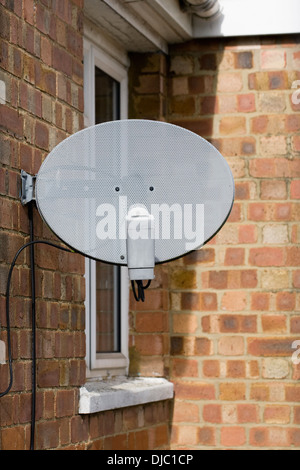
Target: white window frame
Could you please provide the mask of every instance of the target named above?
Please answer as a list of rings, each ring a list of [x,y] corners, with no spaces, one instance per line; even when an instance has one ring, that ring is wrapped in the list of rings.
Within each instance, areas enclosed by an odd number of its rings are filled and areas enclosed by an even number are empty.
[[[120,343],[120,352],[116,353],[96,353],[96,262],[87,258],[85,262],[86,296],[85,306],[86,310],[86,352],[87,378],[100,376],[127,375],[129,362],[128,353],[128,326],[129,294],[128,271],[127,267],[121,267],[120,272],[120,316],[121,320]],[[120,119],[127,119],[128,115],[128,74],[127,67],[112,56],[107,49],[107,44],[105,50],[99,44],[99,37],[97,34],[97,44],[88,39],[84,38],[84,118],[85,126],[87,127],[95,124],[95,67],[97,67],[120,83]]]

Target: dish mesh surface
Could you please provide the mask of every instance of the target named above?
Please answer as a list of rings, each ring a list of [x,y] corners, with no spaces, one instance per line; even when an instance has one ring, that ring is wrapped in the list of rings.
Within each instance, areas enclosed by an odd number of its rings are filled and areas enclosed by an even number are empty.
[[[207,242],[222,227],[230,212],[234,197],[234,182],[228,164],[215,147],[199,136],[183,128],[167,123],[143,120],[125,120],[109,122],[87,128],[69,137],[52,150],[43,163],[38,173],[36,183],[36,200],[41,216],[56,235],[70,247],[92,258],[116,264],[126,265],[126,242],[125,217],[131,205],[142,204],[154,215],[156,232],[155,249],[156,262],[163,262],[183,255]],[[200,219],[200,207],[204,207],[204,220]],[[197,231],[204,236],[191,237]],[[99,237],[99,231],[108,235]]]

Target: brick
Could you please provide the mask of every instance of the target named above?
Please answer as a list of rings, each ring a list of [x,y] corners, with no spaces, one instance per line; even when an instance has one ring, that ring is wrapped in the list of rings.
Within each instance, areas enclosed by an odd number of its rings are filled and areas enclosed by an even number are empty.
[[[292,246],[287,248],[287,253],[286,266],[299,266],[300,262],[300,248],[295,246]]]
[[[200,427],[198,430],[197,443],[204,445],[215,445],[215,432],[214,428],[208,427]]]
[[[263,292],[253,292],[251,295],[251,300],[252,298],[251,304],[251,308],[254,310],[269,310],[270,300],[270,294]]]
[[[272,181],[264,180],[266,181],[261,181],[261,192],[260,190],[261,199],[272,200],[280,200],[288,198],[287,197],[286,181]]]
[[[272,358],[268,358],[263,360],[263,368],[262,370],[263,374],[262,374],[264,378],[278,379],[287,377],[287,376],[289,372],[289,365],[287,361],[283,359]]]
[[[212,248],[203,248],[194,251],[184,256],[183,260],[185,264],[189,265],[198,264],[213,265],[215,260],[215,250]]]
[[[201,76],[196,76],[192,77],[188,77],[187,81],[188,87],[188,92],[192,94],[195,94],[204,93],[209,90],[206,90],[205,77]]]
[[[177,268],[173,270],[172,270],[170,274],[170,282],[171,288],[176,289],[194,289],[198,286],[197,285],[196,271],[192,270],[183,269],[183,270]]]
[[[242,90],[243,85],[242,76],[240,73],[236,72],[222,72],[218,74],[218,76],[217,91],[221,93],[232,92],[237,92]]]
[[[136,317],[136,331],[141,332],[149,333],[154,332],[166,332],[168,329],[168,321],[167,314],[162,312],[145,313],[141,312],[137,312]]]
[[[296,114],[286,115],[286,130],[289,132],[299,132],[300,128],[300,119],[298,115]]]
[[[220,373],[220,365],[218,360],[207,360],[203,361],[203,375],[206,377],[219,377]]]
[[[277,91],[271,92],[267,92],[263,92],[259,93],[258,100],[258,105],[257,110],[262,113],[276,113],[280,114],[285,112],[287,106],[286,101],[286,97],[283,91]],[[274,116],[269,116],[270,121]],[[282,122],[286,121],[283,117]],[[280,125],[277,120],[277,125]]]
[[[286,424],[290,422],[290,407],[288,406],[283,406],[269,405],[271,406],[266,406],[264,410],[264,414],[263,418],[265,423],[276,424]]]
[[[300,443],[300,435],[299,428],[291,428],[293,429],[289,429],[289,440],[291,445],[296,447],[297,448],[299,447]]]
[[[287,152],[287,148],[286,137],[284,136],[274,136],[274,135],[270,137],[261,137],[260,142],[260,147],[262,156],[270,156],[274,157],[276,155],[285,155]]]
[[[173,332],[176,333],[194,333],[196,330],[198,326],[198,320],[196,315],[184,314],[173,314],[172,318],[173,324]]]
[[[185,75],[193,73],[194,67],[194,65],[193,58],[189,56],[173,56],[175,57],[171,57],[170,70],[170,72],[174,72],[177,75]]]
[[[253,288],[257,286],[257,271],[255,270],[245,270],[241,271],[241,287],[248,288]]]
[[[35,142],[37,146],[42,148],[46,150],[48,150],[49,146],[49,131],[47,126],[41,122],[37,121],[35,127]]]
[[[25,428],[22,426],[13,426],[15,427],[5,428],[1,430],[1,446],[2,450],[25,450]]]
[[[201,70],[216,70],[217,68],[217,58],[216,54],[210,53],[209,54],[205,54],[200,57],[199,62],[199,63]]]
[[[238,383],[221,383],[220,386],[220,394],[219,399],[221,400],[228,401],[232,401],[245,400],[246,392],[246,388],[244,383],[240,383],[236,382]]]
[[[247,94],[240,94],[237,96],[238,108],[238,112],[247,113],[256,111],[255,95],[253,93],[249,93]]]
[[[218,111],[218,99],[214,96],[205,96],[200,98],[200,106],[201,114],[204,115],[216,114]],[[192,106],[194,107],[194,103]],[[192,114],[192,109],[191,112]]]
[[[211,400],[215,399],[215,390],[214,385],[206,383],[197,382],[197,381],[193,382],[184,381],[180,382],[175,382],[174,385],[176,395],[179,399],[196,400]]]
[[[2,112],[0,114],[0,126],[10,133],[12,133],[15,137],[19,138],[22,136],[23,132],[23,116],[20,114],[14,109],[10,108],[6,106],[5,108],[2,108]]]
[[[218,97],[218,110],[220,114],[235,113],[238,111],[237,102],[237,97],[234,95],[221,95],[219,96]]]
[[[237,423],[237,409],[236,405],[230,404],[222,404],[222,420],[224,424],[230,424]]]
[[[265,50],[261,51],[261,57],[260,55],[261,64],[261,68],[264,69],[281,69],[285,68],[286,64],[286,52],[283,50],[279,50],[273,49],[275,50]]]
[[[253,404],[237,404],[237,412],[238,422],[241,423],[255,423],[259,421],[259,409],[257,405]]]
[[[281,426],[282,427],[270,427],[269,430],[269,443],[270,447],[274,448],[275,447],[285,447],[289,446],[287,429],[286,429]]]
[[[295,402],[297,402],[296,403],[300,401],[300,385],[298,384],[292,384],[290,385],[286,385],[285,388],[285,393],[286,401]]]
[[[203,417],[204,421],[211,423],[221,423],[222,421],[221,405],[219,404],[205,404],[203,407]]]
[[[218,350],[219,354],[227,356],[238,356],[243,354],[244,352],[244,342],[243,337],[239,336],[224,336],[218,340]]]
[[[300,180],[293,180],[295,181],[291,181],[290,190],[291,198],[294,199],[300,199]]]
[[[268,441],[268,428],[262,427],[256,427],[258,428],[254,428],[250,429],[250,432],[249,441],[251,445],[261,447],[267,447],[269,442]]]
[[[211,136],[213,127],[213,119],[211,118],[196,118],[192,120],[190,119],[180,120],[176,119],[172,119],[171,123],[185,128],[201,136]]]
[[[210,339],[203,337],[197,337],[196,339],[195,337],[194,351],[194,355],[199,356],[206,356],[211,354],[212,348],[212,343]]]
[[[237,266],[242,265],[244,264],[245,256],[245,250],[242,248],[227,248],[226,250],[224,264],[227,266]]]
[[[294,409],[294,423],[296,424],[300,424],[300,406],[295,406]]]
[[[251,69],[253,66],[253,53],[250,51],[243,51],[235,54],[235,67],[238,68],[247,69]]]
[[[171,99],[170,104],[170,112],[173,114],[178,114],[182,116],[190,116],[194,114],[196,109],[195,105],[195,101],[193,97],[189,96],[183,96],[185,97],[180,96],[182,97],[175,97]]]
[[[220,122],[220,134],[223,135],[238,135],[245,134],[246,132],[246,121],[244,117],[240,116],[239,117],[235,116],[229,117],[223,117]]]
[[[277,310],[283,310],[290,311],[294,310],[296,301],[296,297],[295,293],[291,292],[278,292],[276,296],[276,304]]]
[[[248,340],[248,350],[249,354],[257,356],[290,356],[291,352],[291,342],[290,338],[281,338],[275,337],[271,338],[265,337],[261,339],[255,338],[254,339],[250,338]]]
[[[41,63],[36,62],[34,63],[35,77],[35,83],[36,87],[47,93],[48,93],[53,96],[56,96],[56,75],[54,71],[43,64]]]
[[[136,345],[136,346],[141,354],[146,355],[159,355],[164,353],[164,347],[163,336],[161,335],[140,335],[135,337]]]
[[[249,254],[249,264],[257,266],[280,266],[284,265],[284,252],[282,248],[277,248],[266,247],[262,248],[251,248]]]
[[[181,305],[182,309],[187,310],[199,310],[200,308],[200,303],[201,299],[199,293],[182,293],[181,300]]]
[[[47,421],[45,422],[41,422],[37,424],[37,449],[45,449],[56,448],[59,443],[59,421]]]
[[[209,287],[216,289],[225,289],[227,286],[227,272],[225,271],[210,271],[209,274]]]
[[[188,81],[187,77],[174,77],[173,79],[172,77],[171,83],[172,95],[174,96],[179,95],[183,95],[188,94]]]
[[[294,151],[296,152],[300,152],[300,136],[293,136],[292,139],[292,146]]]
[[[263,270],[261,274],[261,282],[262,288],[267,289],[278,289],[287,288],[289,285],[289,274],[287,270],[285,269],[272,269],[268,270]]]
[[[199,419],[199,408],[197,404],[186,402],[175,401],[174,406],[174,411],[173,418],[174,422],[193,422],[197,423]]]
[[[266,225],[264,226],[262,231],[263,239],[263,243],[266,244],[286,244],[288,241],[288,229],[287,225],[283,225],[274,224],[270,225]]]
[[[59,384],[59,362],[57,361],[40,361],[38,365],[38,386],[41,387],[49,387],[58,386]]]
[[[56,416],[59,417],[67,416],[71,416],[74,414],[75,410],[75,398],[74,391],[72,390],[59,390],[57,391],[56,400]]]
[[[300,286],[300,270],[295,270],[293,273],[293,286],[297,288],[299,288]]]
[[[176,358],[178,359],[173,359],[172,364],[172,370],[175,377],[198,377],[198,363],[196,360],[188,359],[182,359]]]
[[[243,427],[239,426],[234,426],[236,427],[230,426],[232,427],[225,427],[221,428],[221,444],[227,447],[239,447],[245,444],[246,442],[246,437],[245,430]]]
[[[262,327],[263,331],[267,333],[283,333],[283,334],[287,332],[287,328],[286,319],[285,315],[264,315],[261,317]]]
[[[246,367],[245,362],[240,360],[230,360],[228,361],[227,362],[227,377],[234,378],[241,378],[245,377]]]
[[[263,383],[253,383],[255,384],[251,384],[250,391],[250,399],[257,401],[269,401],[270,399],[270,391],[269,386]]]
[[[227,291],[222,297],[222,299],[221,306],[223,310],[234,311],[240,311],[245,310],[246,306],[246,296],[245,292],[235,291]]]

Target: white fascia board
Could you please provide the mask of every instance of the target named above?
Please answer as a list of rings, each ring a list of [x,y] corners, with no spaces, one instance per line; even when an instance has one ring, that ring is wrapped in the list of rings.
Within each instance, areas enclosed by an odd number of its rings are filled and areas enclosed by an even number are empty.
[[[183,12],[180,7],[178,1],[174,0],[123,0],[128,6],[138,13],[141,18],[145,21],[165,39],[169,43],[173,43],[185,41],[191,39],[193,36],[192,23],[192,15]]]
[[[214,20],[203,20],[195,14],[193,18],[193,34],[195,38],[248,36],[259,35],[271,35],[300,33],[300,0],[219,0],[221,10],[221,14]]]
[[[127,52],[125,48],[117,41],[107,34],[105,30],[97,25],[92,21],[86,17],[84,19],[84,38],[88,40],[95,45],[100,49],[107,53],[110,57],[114,59],[120,64],[127,68],[128,68],[130,64]]]
[[[160,50],[164,52],[168,52],[168,44],[166,40],[129,6],[130,5],[121,0],[85,0],[85,10],[86,14],[90,19],[103,28],[114,38],[124,46],[127,51],[133,51],[140,52]]]

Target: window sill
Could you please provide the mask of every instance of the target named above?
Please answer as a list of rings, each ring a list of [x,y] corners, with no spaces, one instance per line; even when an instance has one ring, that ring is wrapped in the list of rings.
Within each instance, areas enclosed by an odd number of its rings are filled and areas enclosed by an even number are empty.
[[[79,414],[89,414],[109,410],[149,403],[173,398],[174,391],[173,384],[163,378],[152,378],[148,377],[144,378],[139,377],[127,378],[123,377],[109,380],[91,381],[87,382],[80,390],[79,409]]]

